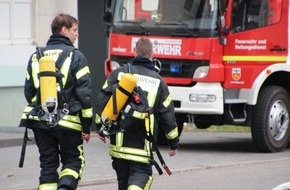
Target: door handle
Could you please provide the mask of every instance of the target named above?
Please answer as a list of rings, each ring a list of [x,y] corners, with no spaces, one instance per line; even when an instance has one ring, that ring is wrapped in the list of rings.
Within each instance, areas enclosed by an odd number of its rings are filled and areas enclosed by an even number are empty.
[[[274,46],[270,48],[270,51],[280,51],[281,52],[282,51],[286,51],[286,48],[279,46]]]

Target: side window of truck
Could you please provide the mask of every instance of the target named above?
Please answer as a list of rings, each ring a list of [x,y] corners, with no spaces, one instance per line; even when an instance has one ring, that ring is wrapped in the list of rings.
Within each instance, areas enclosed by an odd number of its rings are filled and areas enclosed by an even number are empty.
[[[234,0],[233,4],[232,13],[232,30],[234,33],[257,28],[262,27],[276,23],[280,20],[282,7],[282,0],[274,1],[276,0]]]

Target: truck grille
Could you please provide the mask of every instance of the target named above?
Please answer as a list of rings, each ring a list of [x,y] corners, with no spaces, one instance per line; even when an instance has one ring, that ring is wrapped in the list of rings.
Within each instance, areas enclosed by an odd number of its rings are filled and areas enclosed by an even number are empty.
[[[162,65],[160,75],[164,77],[169,77],[188,78],[192,78],[195,71],[198,67],[205,66],[209,66],[209,61],[201,60],[182,60],[162,59],[158,59],[161,61]],[[129,62],[134,58],[132,57],[126,57],[112,56],[111,59],[121,64],[121,65],[125,64]],[[172,72],[172,68],[180,69],[180,70],[176,72]]]

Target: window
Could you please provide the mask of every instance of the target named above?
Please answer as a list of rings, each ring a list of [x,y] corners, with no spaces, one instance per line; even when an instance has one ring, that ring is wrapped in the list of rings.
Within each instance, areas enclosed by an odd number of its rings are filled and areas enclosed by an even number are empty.
[[[36,0],[0,0],[0,24],[1,28],[0,33],[0,44],[14,45],[21,44],[31,44],[34,42],[35,34],[35,10],[34,5]]]
[[[247,30],[253,29],[265,26],[276,23],[280,20],[281,16],[282,4],[282,0],[234,0],[233,4],[232,21],[232,26],[233,32],[237,32]]]

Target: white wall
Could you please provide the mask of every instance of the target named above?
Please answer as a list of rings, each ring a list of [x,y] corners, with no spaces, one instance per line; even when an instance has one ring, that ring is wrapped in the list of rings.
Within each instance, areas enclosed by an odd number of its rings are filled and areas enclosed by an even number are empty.
[[[1,59],[0,64],[0,103],[1,107],[0,116],[0,127],[14,127],[18,126],[22,112],[26,104],[23,92],[23,87],[27,63],[31,54],[35,51],[36,45],[44,46],[51,33],[50,26],[52,19],[59,13],[67,13],[77,18],[77,0],[0,0],[0,26],[7,25],[7,20],[14,20],[14,26],[9,25],[9,29],[5,29],[5,33],[0,33],[0,55]],[[21,18],[23,23],[17,23],[17,18]],[[21,29],[25,32],[25,37],[21,36]],[[18,5],[13,4],[14,8],[11,9],[11,1]],[[19,12],[19,9],[27,9]],[[21,26],[21,28],[14,27],[16,26]],[[22,24],[24,23],[31,23],[29,24]],[[11,12],[6,12],[11,10]],[[32,19],[28,21],[27,19]]]

